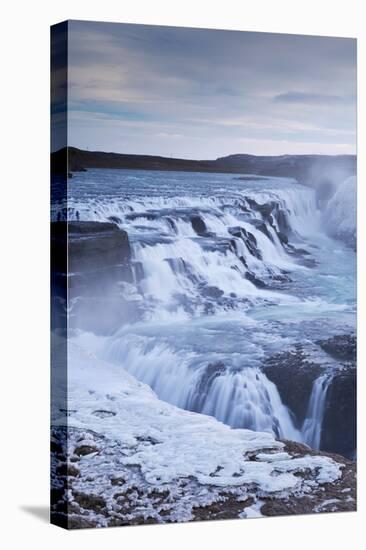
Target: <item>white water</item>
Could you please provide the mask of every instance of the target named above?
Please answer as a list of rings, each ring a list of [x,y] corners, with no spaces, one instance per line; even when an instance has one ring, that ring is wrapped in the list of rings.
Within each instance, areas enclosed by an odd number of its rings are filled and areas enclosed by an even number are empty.
[[[68,410],[62,409],[54,399],[52,412],[53,426],[68,426],[67,441],[68,454],[72,455],[80,445],[90,445],[99,451],[82,458],[78,464],[80,472],[73,482],[73,496],[77,493],[102,495],[107,504],[108,516],[98,509],[83,511],[83,517],[98,521],[98,526],[106,526],[108,517],[120,518],[127,522],[143,517],[160,517],[160,521],[187,521],[192,519],[194,510],[220,502],[232,495],[245,511],[245,517],[257,516],[263,498],[301,496],[320,488],[325,483],[333,483],[341,477],[341,466],[330,458],[322,456],[293,457],[283,449],[283,444],[267,433],[238,429],[234,430],[210,417],[185,411],[159,400],[149,388],[115,365],[97,359],[94,354],[99,344],[96,338],[86,338],[85,332],[79,339],[79,345],[74,342],[64,342],[56,335],[54,345],[63,348],[67,345],[68,362],[71,367],[68,377]],[[55,397],[63,393],[64,387],[63,369],[54,371],[54,385]],[[123,480],[123,484],[116,485],[113,480]],[[90,349],[85,350],[86,339]],[[138,499],[129,497],[138,493]],[[104,411],[107,415],[96,414]]]
[[[75,198],[72,189],[66,218],[74,220],[108,221],[111,217],[129,234],[135,262],[142,265],[144,276],[139,289],[145,301],[154,301],[153,311],[146,311],[145,319],[152,316],[155,320],[182,309],[181,298],[183,294],[198,315],[202,314],[202,287],[213,286],[222,291],[228,302],[221,304],[211,301],[210,306],[219,309],[236,307],[238,298],[248,302],[258,297],[263,299],[263,292],[244,277],[248,271],[263,281],[281,276],[282,272],[303,268],[284,251],[277,233],[280,229],[274,215],[271,223],[262,220],[261,213],[253,207],[249,201],[254,199],[260,206],[273,202],[282,213],[293,233],[292,237],[295,242],[299,240],[299,236],[316,232],[319,224],[314,191],[299,185],[290,180],[273,178],[264,184],[235,181],[231,175],[221,175],[216,183],[217,175],[192,175],[199,180],[197,186],[190,175],[183,174],[184,186],[178,188],[181,194],[175,194],[174,181],[171,189],[161,184],[158,179],[163,174],[149,175],[153,180],[142,183],[158,185],[167,196],[160,196],[159,189],[139,187],[135,191],[137,177],[126,183],[128,195],[122,198],[117,194],[94,195],[92,186],[80,189],[79,181]],[[243,240],[229,232],[233,228],[241,228],[249,233],[255,242],[255,254],[249,250]],[[192,216],[199,215],[207,229],[207,236],[197,236],[190,221]],[[267,290],[265,298],[279,300],[279,296]],[[265,226],[266,234],[256,227],[256,222]],[[63,213],[59,210],[53,214],[54,218],[62,217]],[[240,187],[245,187],[245,193],[239,191]],[[99,189],[103,182],[97,182]],[[228,189],[222,189],[223,182]],[[207,181],[202,176],[213,179]]]
[[[311,447],[315,449],[319,449],[321,440],[322,425],[326,401],[327,393],[332,380],[332,375],[328,373],[322,375],[315,380],[310,398],[306,419],[305,420],[301,431],[302,435],[302,440]]]
[[[182,408],[212,416],[235,428],[243,427],[254,430],[274,433],[278,437],[285,437],[297,440],[301,439],[301,433],[294,427],[289,410],[283,405],[276,386],[256,367],[247,367],[240,370],[228,369],[222,362],[210,363],[195,352],[175,351],[168,344],[156,343],[151,339],[136,336],[130,337],[125,335],[108,340],[100,355],[113,363],[120,365],[138,379],[148,384],[160,398]]]
[[[351,244],[355,245],[356,239],[357,198],[357,178],[353,176],[346,179],[335,191],[328,204],[323,217],[325,225],[329,234],[346,240]]]
[[[139,323],[122,327],[104,341],[98,352],[100,357],[119,365],[152,388],[159,398],[182,408],[213,416],[230,426],[270,432],[276,436],[306,442],[317,448],[320,443],[322,421],[330,379],[316,381],[309,402],[308,417],[300,431],[295,427],[292,414],[283,404],[276,387],[260,370],[263,359],[300,341],[316,340],[344,327],[354,316],[354,254],[326,236],[322,230],[322,214],[317,210],[314,190],[285,179],[274,178],[261,182],[239,182],[231,175],[203,174],[180,174],[96,170],[76,175],[70,182],[68,219],[107,221],[112,216],[121,228],[128,232],[133,254],[134,287],[125,300],[133,296],[141,316]],[[306,263],[307,255],[296,254],[279,238],[283,229],[274,215],[270,223],[262,214],[261,206],[274,204],[285,220],[290,244],[308,252],[319,264],[310,268]],[[190,218],[198,215],[205,225],[207,232],[198,236]],[[249,241],[231,233],[234,228],[240,228],[251,235]],[[267,286],[262,288],[246,278],[249,273]],[[65,213],[54,211],[56,219]],[[260,206],[253,208],[252,199]]]

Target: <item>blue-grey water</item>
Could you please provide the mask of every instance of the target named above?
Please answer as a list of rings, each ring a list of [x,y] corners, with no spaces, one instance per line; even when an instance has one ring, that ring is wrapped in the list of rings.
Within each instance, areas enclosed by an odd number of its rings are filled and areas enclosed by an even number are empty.
[[[285,178],[261,178],[248,176],[241,180],[237,175],[200,173],[96,169],[74,174],[68,183],[68,206],[54,204],[53,219],[112,221],[129,234],[135,278],[132,282],[121,282],[121,293],[140,313],[139,320],[125,324],[105,338],[100,354],[109,360],[116,362],[140,380],[149,384],[160,398],[180,407],[209,414],[232,426],[271,431],[279,436],[318,444],[321,418],[309,419],[302,431],[294,426],[290,412],[282,403],[276,388],[260,370],[263,360],[277,352],[290,349],[298,343],[313,350],[319,362],[329,361],[314,345],[318,339],[354,331],[356,318],[356,262],[354,249],[330,236],[326,208],[318,208],[314,189]],[[317,401],[312,410],[322,410]],[[198,218],[201,224],[198,230],[194,222]]]

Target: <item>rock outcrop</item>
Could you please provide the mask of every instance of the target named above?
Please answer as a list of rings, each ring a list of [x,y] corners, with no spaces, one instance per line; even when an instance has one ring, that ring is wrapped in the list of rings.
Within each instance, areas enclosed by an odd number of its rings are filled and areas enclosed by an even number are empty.
[[[346,335],[338,335],[325,340],[320,340],[317,342],[323,350],[335,359],[344,362],[355,362],[356,358],[357,344],[355,335],[344,334]]]
[[[192,227],[196,234],[200,236],[205,236],[207,233],[207,228],[205,223],[203,219],[198,215],[195,215],[191,216],[191,221]]]
[[[136,319],[137,311],[134,303],[123,298],[121,291],[121,285],[131,284],[133,276],[131,261],[131,251],[127,233],[114,223],[103,222],[78,221],[80,222],[55,222],[51,224],[54,260],[52,266],[54,290],[54,294],[63,294],[63,302],[67,299],[69,310],[68,320],[70,328],[76,327],[99,333],[110,333],[126,321]]]
[[[123,230],[119,229],[115,223],[104,222],[94,222],[83,221],[79,222],[69,222],[67,227],[68,235],[68,251],[69,273],[94,273],[103,271],[112,268],[116,268],[120,270],[121,279],[129,280],[131,277],[131,270],[130,266],[131,252],[127,233]]]
[[[283,402],[291,411],[295,416],[297,428],[300,428],[306,416],[309,401],[314,381],[319,377],[323,370],[319,364],[312,362],[302,349],[300,345],[298,347],[290,351],[277,354],[265,361],[263,367],[263,371],[266,375],[276,386]]]
[[[347,457],[353,457],[356,449],[357,392],[356,369],[356,337],[352,334],[334,336],[328,339],[318,341],[314,343],[329,356],[330,364],[325,361],[321,362],[309,351],[305,351],[301,345],[287,352],[277,354],[264,362],[263,371],[266,375],[276,386],[283,402],[294,415],[297,427],[301,429],[307,413],[311,394],[315,380],[325,373],[330,373],[331,381],[327,392],[321,432],[320,448],[328,452],[338,453]]]

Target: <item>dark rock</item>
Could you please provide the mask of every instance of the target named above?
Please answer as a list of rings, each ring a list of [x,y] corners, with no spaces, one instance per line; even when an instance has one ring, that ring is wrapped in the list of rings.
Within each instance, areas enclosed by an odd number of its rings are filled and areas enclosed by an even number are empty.
[[[354,335],[343,335],[316,342],[336,360],[348,361],[344,363],[335,364],[332,368],[333,377],[328,388],[322,427],[320,446],[323,451],[335,452],[350,458],[354,457],[356,446],[356,413],[357,393],[355,355],[356,351],[356,340]],[[327,367],[311,361],[310,357],[298,346],[295,350],[275,355],[263,363],[263,371],[266,375],[276,386],[283,402],[295,416],[296,424],[300,429],[306,416],[310,397],[314,382],[324,371]]]
[[[92,414],[100,418],[106,418],[111,417],[116,415],[116,413],[111,411],[103,410],[96,410],[92,412]]]
[[[65,451],[62,446],[61,443],[54,440],[51,440],[51,452],[61,455],[65,455],[66,454]]]
[[[353,457],[357,446],[357,388],[356,365],[357,342],[355,334],[346,334],[342,335],[337,335],[325,340],[321,340],[317,342],[323,350],[327,353],[334,359],[341,362],[344,367],[336,372],[329,388],[323,422],[322,439],[322,448],[332,452],[338,452],[348,457]]]
[[[210,298],[217,299],[223,296],[224,292],[220,289],[218,287],[205,285],[207,286],[203,287],[201,292],[203,296]]]
[[[108,220],[113,223],[118,224],[122,223],[121,217],[120,219],[118,216],[112,215],[113,216],[109,216]]]
[[[266,285],[263,281],[258,278],[252,273],[249,271],[248,270],[245,274],[245,278],[248,280],[258,288],[262,288],[266,287]]]
[[[292,280],[291,278],[285,270],[281,270],[281,272],[279,273],[272,273],[269,275],[269,279],[272,281],[284,283],[285,282],[291,282]],[[281,288],[283,288],[283,285],[281,285]]]
[[[59,476],[65,476],[78,477],[80,472],[78,468],[75,465],[67,463],[60,463],[57,467],[56,471]]]
[[[76,466],[72,464],[68,464],[67,473],[69,476],[73,477],[77,477],[80,475],[80,471]]]
[[[192,511],[193,517],[193,521],[213,520],[226,519],[230,519],[238,517],[245,507],[252,506],[254,499],[250,497],[243,501],[239,500],[233,495],[229,493],[223,493],[222,500],[205,506],[198,507],[194,507]]]
[[[333,337],[326,340],[321,340],[317,342],[321,347],[325,351],[331,356],[336,359],[342,361],[356,361],[357,344],[355,335],[349,335],[338,335]]]
[[[289,241],[287,235],[284,233],[280,231],[276,233],[280,241],[285,244],[288,244]]]
[[[290,235],[293,233],[286,213],[279,204],[273,201],[262,205],[259,205],[254,199],[247,199],[247,200],[254,210],[260,212],[263,222],[259,220],[251,220],[251,223],[254,223],[258,229],[262,231],[269,239],[273,240],[266,224],[268,224],[273,228],[282,244],[288,244]]]
[[[56,471],[57,475],[62,476],[66,476],[68,472],[67,465],[66,461],[65,463],[59,462],[57,466]]]
[[[328,390],[326,405],[323,422],[322,433],[321,448],[330,452],[336,452],[353,459],[357,445],[357,391],[356,368],[352,367],[338,372],[334,377]]]
[[[291,245],[291,248],[293,252],[299,256],[310,256],[310,252],[302,248],[295,247]]]
[[[69,272],[79,272],[104,270],[108,267],[127,265],[131,258],[131,251],[127,233],[116,225],[112,223],[86,222],[73,222],[68,224],[68,250]]]
[[[51,505],[54,504],[63,499],[65,492],[64,488],[52,488],[51,491]]]
[[[303,456],[307,454],[312,454],[314,455],[319,454],[319,451],[314,451],[307,445],[306,444],[293,441],[289,440],[282,440],[285,445],[283,451],[288,453],[295,458]]]
[[[246,268],[247,270],[248,268],[248,264],[246,260],[243,256],[239,256],[238,255],[239,259]],[[230,295],[232,294],[231,292]]]
[[[111,479],[111,485],[114,486],[121,486],[125,484],[126,483],[124,479],[121,477],[116,477]]]
[[[311,268],[315,267],[318,264],[314,258],[308,257],[311,255],[309,251],[305,250],[306,249],[296,247],[288,242],[286,243],[283,242],[285,249],[287,253],[298,258],[297,262],[306,267]]]
[[[137,441],[149,444],[150,445],[155,445],[159,443],[160,442],[156,439],[149,436],[137,436],[136,439]]]
[[[259,259],[263,259],[257,245],[257,241],[254,235],[250,232],[241,227],[234,227],[229,229],[229,233],[237,238],[240,238],[244,243],[250,254]]]
[[[91,272],[106,272],[110,267],[118,268],[121,279],[127,280],[131,279],[130,267],[131,251],[127,233],[119,228],[116,224],[107,222],[65,222],[61,221],[51,223],[52,253],[52,271],[53,275],[64,274],[68,268],[68,273],[81,273],[85,275]],[[66,258],[68,262],[67,268]]]
[[[203,219],[198,215],[194,215],[190,217],[191,221],[192,227],[196,234],[200,236],[204,236],[207,235],[207,228],[205,223]]]
[[[134,275],[135,281],[138,283],[140,283],[145,276],[144,268],[143,267],[143,263],[141,262],[134,261],[132,264],[132,268]]]
[[[115,223],[83,222],[57,222],[52,224],[52,235],[54,244],[55,260],[53,267],[53,272],[59,272],[61,294],[64,293],[64,283],[62,277],[66,277],[67,264],[61,258],[68,259],[68,293],[69,301],[73,306],[68,315],[69,328],[80,328],[100,334],[110,334],[127,322],[132,322],[138,319],[139,315],[138,306],[130,300],[126,300],[122,295],[120,285],[124,283],[131,283],[133,279],[130,244],[127,233],[119,228]]]
[[[92,510],[96,512],[99,512],[106,507],[106,502],[104,498],[100,496],[92,494],[85,494],[87,493],[73,491],[73,497],[76,502],[83,508],[88,510]]]
[[[251,220],[252,225],[253,225],[260,231],[270,240],[273,242],[273,238],[265,222],[261,221],[262,220],[253,219],[254,220]]]
[[[273,214],[276,220],[279,231],[281,234],[287,237],[292,233],[291,225],[290,225],[287,214],[279,205],[274,214]]]
[[[178,232],[178,230],[175,221],[169,217],[166,217],[165,220],[169,226],[172,231],[177,234]]]
[[[301,349],[291,351],[277,354],[265,361],[262,368],[268,379],[272,381],[276,386],[283,402],[294,414],[297,426],[300,428],[306,416],[309,400],[314,382],[320,375],[324,369],[318,364],[308,361],[307,356],[303,353]]]
[[[189,276],[191,271],[189,266],[188,265],[183,259],[184,258],[165,258],[164,262],[165,261],[168,263],[172,270],[175,274],[184,274],[185,276]]]
[[[75,448],[75,454],[79,456],[83,456],[97,452],[98,452],[99,449],[96,447],[92,445],[90,445],[84,444],[86,445],[81,445]]]
[[[276,203],[272,202],[269,202],[264,204],[260,204],[256,201],[250,197],[246,197],[246,200],[250,206],[252,210],[259,212],[262,216],[266,221],[276,206]]]
[[[307,514],[327,512],[355,511],[357,495],[356,490],[356,463],[337,454],[324,452],[314,451],[307,446],[293,441],[284,441],[285,445],[284,451],[290,453],[293,457],[314,456],[325,456],[330,458],[342,465],[342,474],[340,479],[332,483],[326,483],[316,488],[308,495],[303,496],[299,498],[290,497],[269,499],[264,497],[264,504],[261,508],[261,513],[266,516],[270,516]]]

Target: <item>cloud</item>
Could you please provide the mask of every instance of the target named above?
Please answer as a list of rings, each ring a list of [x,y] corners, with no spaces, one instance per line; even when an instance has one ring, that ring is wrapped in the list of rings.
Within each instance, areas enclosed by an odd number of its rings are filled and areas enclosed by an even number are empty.
[[[174,145],[174,156],[197,158],[214,158],[227,152],[238,151],[238,145],[264,155],[269,148],[278,150],[278,143],[292,143],[291,150],[304,143],[310,153],[326,149],[334,152],[355,150],[356,42],[350,39],[136,25],[70,21],[69,26],[69,107],[70,125],[69,136],[71,145],[133,153],[171,154]],[[173,145],[167,136],[175,136]],[[304,144],[297,147],[303,152]]]
[[[324,94],[319,94],[299,92],[287,92],[274,96],[273,101],[281,103],[286,103],[305,104],[312,105],[347,104],[355,102],[355,98],[348,96],[344,96]]]

